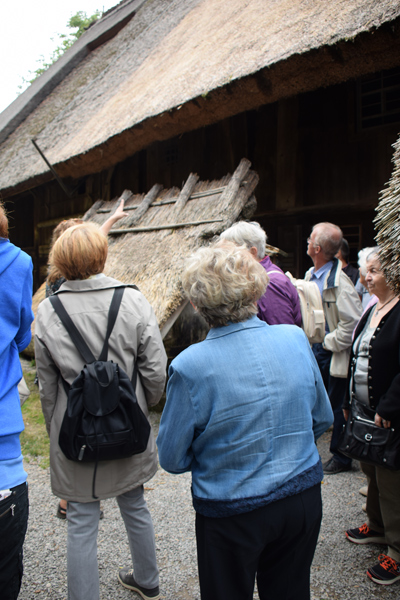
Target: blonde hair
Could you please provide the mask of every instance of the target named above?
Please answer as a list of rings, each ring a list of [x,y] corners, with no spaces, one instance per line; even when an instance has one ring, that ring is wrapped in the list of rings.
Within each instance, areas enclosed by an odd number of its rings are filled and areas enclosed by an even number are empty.
[[[85,223],[68,228],[56,241],[50,255],[50,263],[54,265],[59,272],[66,280],[87,279],[91,276],[102,272],[107,257],[108,249],[107,237],[101,232],[97,226],[92,223]]]
[[[190,300],[211,327],[225,326],[229,321],[234,322],[244,321],[257,314],[257,301],[265,292],[269,279],[265,270],[253,257],[245,247],[240,247],[224,239],[223,242],[206,248],[201,248],[197,251],[187,260],[182,279],[182,285]]]
[[[75,218],[65,220],[61,221],[54,229],[52,235],[50,245],[50,251],[48,263],[48,271],[46,283],[50,286],[63,276],[61,274],[59,271],[51,261],[50,259],[51,255],[51,251],[54,245],[57,240],[67,229],[79,224],[83,224],[85,222],[81,219]]]

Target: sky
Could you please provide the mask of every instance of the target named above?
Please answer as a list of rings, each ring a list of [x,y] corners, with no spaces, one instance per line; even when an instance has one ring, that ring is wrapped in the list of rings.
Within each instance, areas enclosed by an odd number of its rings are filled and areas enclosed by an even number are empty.
[[[43,54],[47,61],[60,42],[57,34],[69,33],[73,32],[66,25],[70,17],[80,11],[86,12],[88,16],[92,15],[96,10],[105,11],[118,4],[120,0],[41,0],[37,3],[30,0],[19,0],[15,3],[11,0],[0,0],[0,21],[2,25],[0,39],[0,113],[13,102],[20,92],[19,86],[23,84],[23,78],[31,79],[30,71],[34,71],[40,66],[38,62]]]

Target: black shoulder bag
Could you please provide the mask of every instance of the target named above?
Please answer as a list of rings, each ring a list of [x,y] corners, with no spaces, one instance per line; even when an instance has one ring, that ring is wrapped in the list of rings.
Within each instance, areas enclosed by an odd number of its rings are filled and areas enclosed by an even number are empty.
[[[351,387],[349,417],[343,428],[339,442],[338,451],[351,458],[376,466],[384,467],[393,470],[400,470],[400,429],[393,427],[385,428],[375,425],[375,410],[357,400],[354,391],[354,377],[356,362],[356,358],[353,357],[351,368]]]

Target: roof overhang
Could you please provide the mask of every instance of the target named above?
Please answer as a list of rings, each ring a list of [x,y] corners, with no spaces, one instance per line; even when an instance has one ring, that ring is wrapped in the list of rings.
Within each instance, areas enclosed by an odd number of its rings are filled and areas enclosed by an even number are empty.
[[[301,54],[297,54],[266,68],[213,90],[206,95],[197,97],[179,106],[143,121],[83,153],[54,165],[61,178],[76,178],[96,173],[108,168],[131,156],[155,142],[169,139],[195,129],[213,124],[231,116],[307,92],[337,84],[379,71],[392,68],[400,65],[400,17],[374,30],[361,33],[351,40],[341,41],[333,45],[326,45]],[[1,190],[4,197],[23,192],[53,179],[52,173],[48,172],[29,179],[13,187]]]

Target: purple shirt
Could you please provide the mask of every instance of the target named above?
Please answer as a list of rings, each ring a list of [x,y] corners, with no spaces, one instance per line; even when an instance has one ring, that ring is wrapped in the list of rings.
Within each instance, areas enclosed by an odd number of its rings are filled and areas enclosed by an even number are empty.
[[[258,301],[258,317],[264,321],[271,325],[278,324],[292,324],[301,326],[301,313],[299,297],[296,289],[289,279],[280,268],[273,264],[268,255],[260,263],[269,275],[270,280],[266,292]]]

